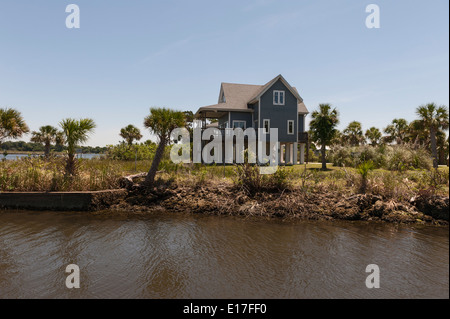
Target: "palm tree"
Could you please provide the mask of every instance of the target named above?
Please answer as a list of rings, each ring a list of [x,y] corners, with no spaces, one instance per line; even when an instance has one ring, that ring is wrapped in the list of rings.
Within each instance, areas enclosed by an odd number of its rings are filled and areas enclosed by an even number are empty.
[[[337,132],[336,127],[339,122],[338,116],[339,116],[338,112],[335,108],[331,110],[331,104],[319,104],[319,110],[316,110],[311,114],[312,118],[310,125],[311,139],[312,141],[321,145],[322,163],[322,169],[326,171],[326,146],[330,145],[333,139]]]
[[[330,143],[330,145],[335,146],[342,146],[346,144],[344,136],[342,132],[336,129],[335,134]]]
[[[408,136],[409,126],[408,121],[402,118],[398,119],[394,119],[391,124],[387,126],[384,130],[384,132],[389,135],[385,138],[386,142],[391,143],[395,141],[397,145],[398,144],[403,144],[407,142],[408,140]]]
[[[159,143],[150,169],[145,180],[145,185],[149,186],[153,185],[159,163],[161,162],[164,152],[165,146],[170,143],[170,133],[176,128],[185,126],[185,114],[180,111],[176,111],[165,108],[150,108],[150,114],[144,119],[144,126],[159,138]]]
[[[359,145],[364,143],[364,138],[361,123],[356,121],[352,121],[343,132],[347,141],[348,141],[349,145],[354,146],[359,146]]]
[[[447,135],[444,131],[440,130],[439,129],[436,133],[437,150],[438,158],[438,164],[441,165],[446,165],[447,161],[447,158],[446,151],[448,147],[448,142]]]
[[[376,146],[380,143],[382,135],[382,134],[379,129],[375,127],[372,127],[366,131],[365,136],[370,142],[370,143],[372,146]]]
[[[449,126],[449,114],[448,110],[446,106],[438,106],[434,103],[430,103],[425,105],[419,106],[416,111],[417,114],[420,118],[420,120],[423,124],[423,126],[429,129],[430,135],[431,150],[433,158],[433,167],[438,168],[437,144],[436,135],[439,129],[448,130]]]
[[[45,150],[45,157],[49,157],[50,151],[51,144],[55,143],[55,144],[59,145],[63,144],[63,140],[64,140],[62,132],[58,131],[58,129],[50,125],[46,125],[48,126],[43,126],[39,128],[39,131],[33,131],[32,133],[31,142],[44,144]]]
[[[192,111],[184,111],[185,121],[185,126],[186,128],[189,132],[192,137],[193,130],[194,114]]]
[[[76,147],[79,144],[85,143],[88,139],[90,132],[91,134],[96,126],[93,120],[88,118],[77,120],[71,118],[67,118],[60,122],[60,124],[64,138],[64,141],[68,148],[68,155],[66,167],[66,172],[70,175],[74,175],[76,172],[76,161],[75,157]]]
[[[20,112],[14,109],[10,108],[0,108],[0,145],[6,138],[14,138],[14,139],[22,137],[22,135],[28,133],[29,129],[22,116]]]
[[[128,145],[130,146],[132,145],[134,140],[140,140],[142,137],[142,135],[139,129],[136,127],[130,124],[124,128],[122,128],[120,132],[120,136],[125,139]]]
[[[411,144],[416,146],[420,146],[429,145],[430,135],[430,134],[427,127],[424,127],[424,123],[420,120],[414,120],[409,124],[408,133],[408,139]]]

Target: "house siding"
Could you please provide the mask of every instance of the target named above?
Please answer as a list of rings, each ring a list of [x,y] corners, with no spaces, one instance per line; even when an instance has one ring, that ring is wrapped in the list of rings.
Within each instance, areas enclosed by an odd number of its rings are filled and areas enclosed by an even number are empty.
[[[232,126],[233,121],[245,121],[246,123],[246,128],[253,127],[252,120],[252,113],[236,112],[231,112],[230,119],[231,117],[231,128]]]
[[[259,107],[258,101],[257,103],[251,104],[250,103],[249,108],[253,109],[253,118],[252,127],[256,129],[258,128],[258,115]]]
[[[304,114],[299,114],[298,117],[298,122],[299,128],[298,132],[301,133],[305,131]]]
[[[263,128],[263,119],[270,119],[270,128],[278,128],[278,141],[283,142],[292,143],[297,142],[298,135],[294,134],[298,132],[297,125],[298,112],[297,99],[286,87],[281,80],[277,80],[261,97],[260,118],[259,128]],[[273,90],[280,90],[285,91],[285,105],[273,105]],[[294,133],[291,135],[287,134],[287,120],[294,120]],[[270,140],[270,135],[266,135],[266,139]]]
[[[222,127],[224,123],[228,121],[228,114],[226,114],[226,115],[219,118],[218,119],[219,126]]]
[[[218,122],[220,126],[221,126],[230,119],[231,120],[230,127],[232,127],[233,120],[234,121],[245,121],[246,123],[246,128],[253,127],[252,118],[252,113],[242,112],[230,112],[230,116],[226,115],[218,119]]]

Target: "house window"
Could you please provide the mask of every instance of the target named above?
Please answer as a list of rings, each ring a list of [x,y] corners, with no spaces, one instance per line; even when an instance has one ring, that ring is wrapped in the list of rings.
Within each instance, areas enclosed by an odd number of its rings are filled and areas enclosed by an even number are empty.
[[[263,129],[264,134],[268,134],[270,130],[270,120],[268,119],[264,119],[263,121],[263,125],[264,131]]]
[[[273,93],[273,104],[276,105],[285,105],[285,91],[274,90]]]
[[[287,134],[292,135],[294,134],[294,121],[292,120],[288,120],[287,123]]]
[[[246,129],[246,121],[240,121],[236,120],[234,121],[233,122],[233,129],[236,128],[240,128],[244,130]]]

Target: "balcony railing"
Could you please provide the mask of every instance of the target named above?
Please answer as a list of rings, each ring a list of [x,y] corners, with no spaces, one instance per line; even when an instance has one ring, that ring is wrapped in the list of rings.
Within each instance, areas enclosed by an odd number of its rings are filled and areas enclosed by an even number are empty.
[[[299,132],[298,135],[298,143],[307,144],[308,144],[308,138],[309,140],[308,132]],[[216,127],[217,132],[220,132],[220,136],[225,136],[226,132],[225,128],[218,128]],[[203,132],[206,129],[202,129],[202,134]],[[247,137],[248,136],[244,137],[247,138]]]

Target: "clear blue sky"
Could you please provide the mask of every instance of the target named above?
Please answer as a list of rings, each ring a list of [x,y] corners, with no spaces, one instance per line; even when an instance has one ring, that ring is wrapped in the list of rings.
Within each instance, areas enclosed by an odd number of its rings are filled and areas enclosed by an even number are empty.
[[[119,142],[119,129],[131,123],[144,130],[142,123],[151,106],[164,106],[176,109],[196,111],[198,107],[216,103],[221,82],[263,84],[280,73],[292,84],[296,86],[310,111],[316,109],[319,103],[332,103],[341,113],[341,129],[354,119],[362,122],[364,130],[372,126],[383,128],[395,117],[414,120],[416,107],[429,101],[449,106],[449,0],[418,1],[414,0],[300,0],[292,1],[270,0],[208,1],[88,0],[0,0],[0,107],[13,107],[20,111],[33,131],[46,124],[57,125],[61,119],[69,117],[92,117],[99,127],[87,144],[100,146]],[[366,6],[371,3],[378,4],[381,10],[381,29],[366,29]],[[81,9],[81,29],[66,29],[66,5],[76,3]],[[143,137],[150,138],[147,131]]]

